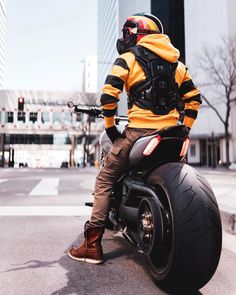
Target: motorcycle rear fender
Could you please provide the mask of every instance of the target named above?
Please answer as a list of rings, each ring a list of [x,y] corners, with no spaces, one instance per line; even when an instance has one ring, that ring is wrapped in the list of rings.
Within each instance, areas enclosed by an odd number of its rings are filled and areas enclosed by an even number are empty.
[[[189,131],[185,125],[181,125],[177,126],[172,126],[168,128],[159,131],[155,131],[150,134],[143,136],[136,141],[133,146],[129,155],[130,168],[137,166],[143,168],[145,168],[151,165],[156,164],[156,168],[158,165],[158,163],[171,162],[178,162],[180,159],[180,154],[182,147],[184,141],[188,136]],[[149,156],[145,156],[143,153],[146,147],[152,138],[156,137],[160,135],[161,141],[154,150]]]

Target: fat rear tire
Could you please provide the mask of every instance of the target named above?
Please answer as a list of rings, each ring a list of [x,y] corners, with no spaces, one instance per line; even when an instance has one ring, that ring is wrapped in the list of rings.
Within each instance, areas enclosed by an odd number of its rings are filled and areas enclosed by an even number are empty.
[[[180,292],[180,294],[191,294],[205,285],[211,278],[215,272],[220,258],[222,242],[222,231],[220,215],[217,203],[213,192],[207,180],[203,177],[193,168],[183,163],[169,163],[160,167],[153,172],[148,179],[148,183],[152,186],[156,188],[158,196],[165,209],[162,211],[164,226],[164,236],[162,245],[157,249],[153,247],[153,251],[147,256],[153,278],[164,289],[170,292]]]

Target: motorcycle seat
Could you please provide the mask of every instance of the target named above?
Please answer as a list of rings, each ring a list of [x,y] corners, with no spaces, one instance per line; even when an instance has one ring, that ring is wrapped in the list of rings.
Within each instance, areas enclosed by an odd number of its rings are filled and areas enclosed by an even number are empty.
[[[152,131],[145,134],[141,137],[151,136],[149,135],[159,135],[163,138],[168,137],[187,137],[189,133],[189,132],[188,128],[184,125],[179,125],[177,126],[173,126],[169,127],[159,130]]]

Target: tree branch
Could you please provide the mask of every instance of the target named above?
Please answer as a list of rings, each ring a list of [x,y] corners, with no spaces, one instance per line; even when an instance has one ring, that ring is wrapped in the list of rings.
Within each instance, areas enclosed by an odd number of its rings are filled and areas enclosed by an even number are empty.
[[[224,120],[217,109],[214,106],[202,93],[201,95],[202,99],[206,102],[209,107],[214,110],[216,114],[222,123],[225,125],[225,121]]]

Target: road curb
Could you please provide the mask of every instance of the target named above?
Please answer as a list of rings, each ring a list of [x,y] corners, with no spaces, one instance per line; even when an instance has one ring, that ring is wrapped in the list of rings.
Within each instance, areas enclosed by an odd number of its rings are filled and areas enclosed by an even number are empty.
[[[227,210],[223,209],[225,208],[220,208],[220,212],[222,224],[222,229],[231,234],[236,234],[236,212]]]

